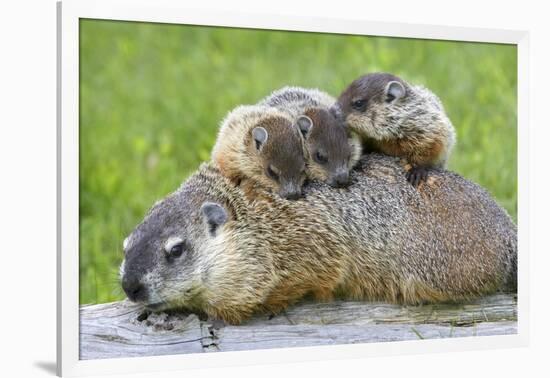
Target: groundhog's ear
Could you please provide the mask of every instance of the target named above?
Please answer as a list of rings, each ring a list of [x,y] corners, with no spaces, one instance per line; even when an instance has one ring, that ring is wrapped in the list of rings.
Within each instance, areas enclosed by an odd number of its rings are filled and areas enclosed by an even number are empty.
[[[311,129],[313,125],[313,121],[309,117],[305,115],[301,115],[297,120],[296,122],[299,129],[303,136],[306,137]]]
[[[255,127],[252,131],[252,135],[254,139],[255,145],[257,150],[260,150],[267,140],[268,138],[268,134],[265,128],[261,127]]]
[[[397,81],[392,81],[387,84],[385,93],[386,93],[385,101],[389,103],[390,103],[398,99],[403,97],[405,94],[405,89],[402,83],[401,83]]]
[[[205,202],[201,207],[201,211],[204,217],[205,221],[208,226],[209,231],[211,235],[215,235],[218,228],[226,222],[228,217],[226,210],[222,206],[217,203],[209,202]]]

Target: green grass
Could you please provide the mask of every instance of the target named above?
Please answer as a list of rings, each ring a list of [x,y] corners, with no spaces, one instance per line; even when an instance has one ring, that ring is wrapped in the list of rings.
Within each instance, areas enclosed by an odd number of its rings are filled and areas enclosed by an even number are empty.
[[[122,241],[154,202],[173,190],[209,156],[220,121],[227,112],[239,104],[254,103],[274,89],[287,85],[318,87],[336,96],[352,80],[366,72],[385,71],[397,74],[409,81],[427,86],[440,96],[457,130],[458,142],[450,162],[450,168],[487,188],[515,219],[516,215],[517,149],[516,80],[517,63],[515,46],[504,45],[321,34],[196,27],[157,24],[83,20],[81,24],[80,85],[80,303],[98,303],[124,298],[116,277],[122,257]]]

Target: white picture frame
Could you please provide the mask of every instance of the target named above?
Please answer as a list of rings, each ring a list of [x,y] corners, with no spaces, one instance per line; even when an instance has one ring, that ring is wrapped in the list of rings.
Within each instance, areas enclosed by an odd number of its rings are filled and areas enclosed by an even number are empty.
[[[529,125],[528,114],[528,78],[529,34],[524,31],[502,30],[374,22],[341,19],[279,16],[268,14],[249,14],[238,12],[216,12],[187,8],[176,0],[136,0],[132,1],[112,0],[108,2],[84,1],[66,1],[58,3],[58,134],[57,162],[58,166],[58,202],[57,311],[57,371],[59,375],[71,376],[181,370],[208,366],[215,367],[298,361],[355,358],[370,356],[473,350],[525,346],[528,342],[529,327],[528,230],[528,196],[527,185],[529,181],[528,142]],[[408,341],[385,343],[345,345],[200,354],[79,361],[79,239],[79,21],[83,18],[233,27],[334,33],[513,44],[517,45],[518,63],[518,222],[519,255],[518,260],[518,333],[514,335],[451,339]]]

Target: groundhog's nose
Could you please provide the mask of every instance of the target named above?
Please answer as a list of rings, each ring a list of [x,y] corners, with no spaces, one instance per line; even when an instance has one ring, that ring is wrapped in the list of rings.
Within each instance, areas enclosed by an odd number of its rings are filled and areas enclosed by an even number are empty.
[[[143,301],[147,298],[146,290],[143,284],[139,280],[138,278],[134,277],[124,277],[122,281],[122,286],[129,300],[135,302],[139,301]]]
[[[347,186],[349,182],[349,174],[346,170],[341,172],[337,173],[333,178],[330,183],[331,186],[340,188],[343,187]]]
[[[281,185],[279,192],[279,196],[285,199],[290,200],[296,200],[302,197],[302,190],[301,186],[296,183],[292,182],[283,182]]]

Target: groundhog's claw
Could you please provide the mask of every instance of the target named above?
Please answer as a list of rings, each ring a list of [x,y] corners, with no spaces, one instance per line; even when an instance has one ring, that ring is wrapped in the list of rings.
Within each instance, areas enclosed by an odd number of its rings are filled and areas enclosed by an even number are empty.
[[[412,186],[417,187],[421,182],[426,181],[429,175],[429,169],[428,169],[424,167],[412,167],[407,173],[407,179]]]

